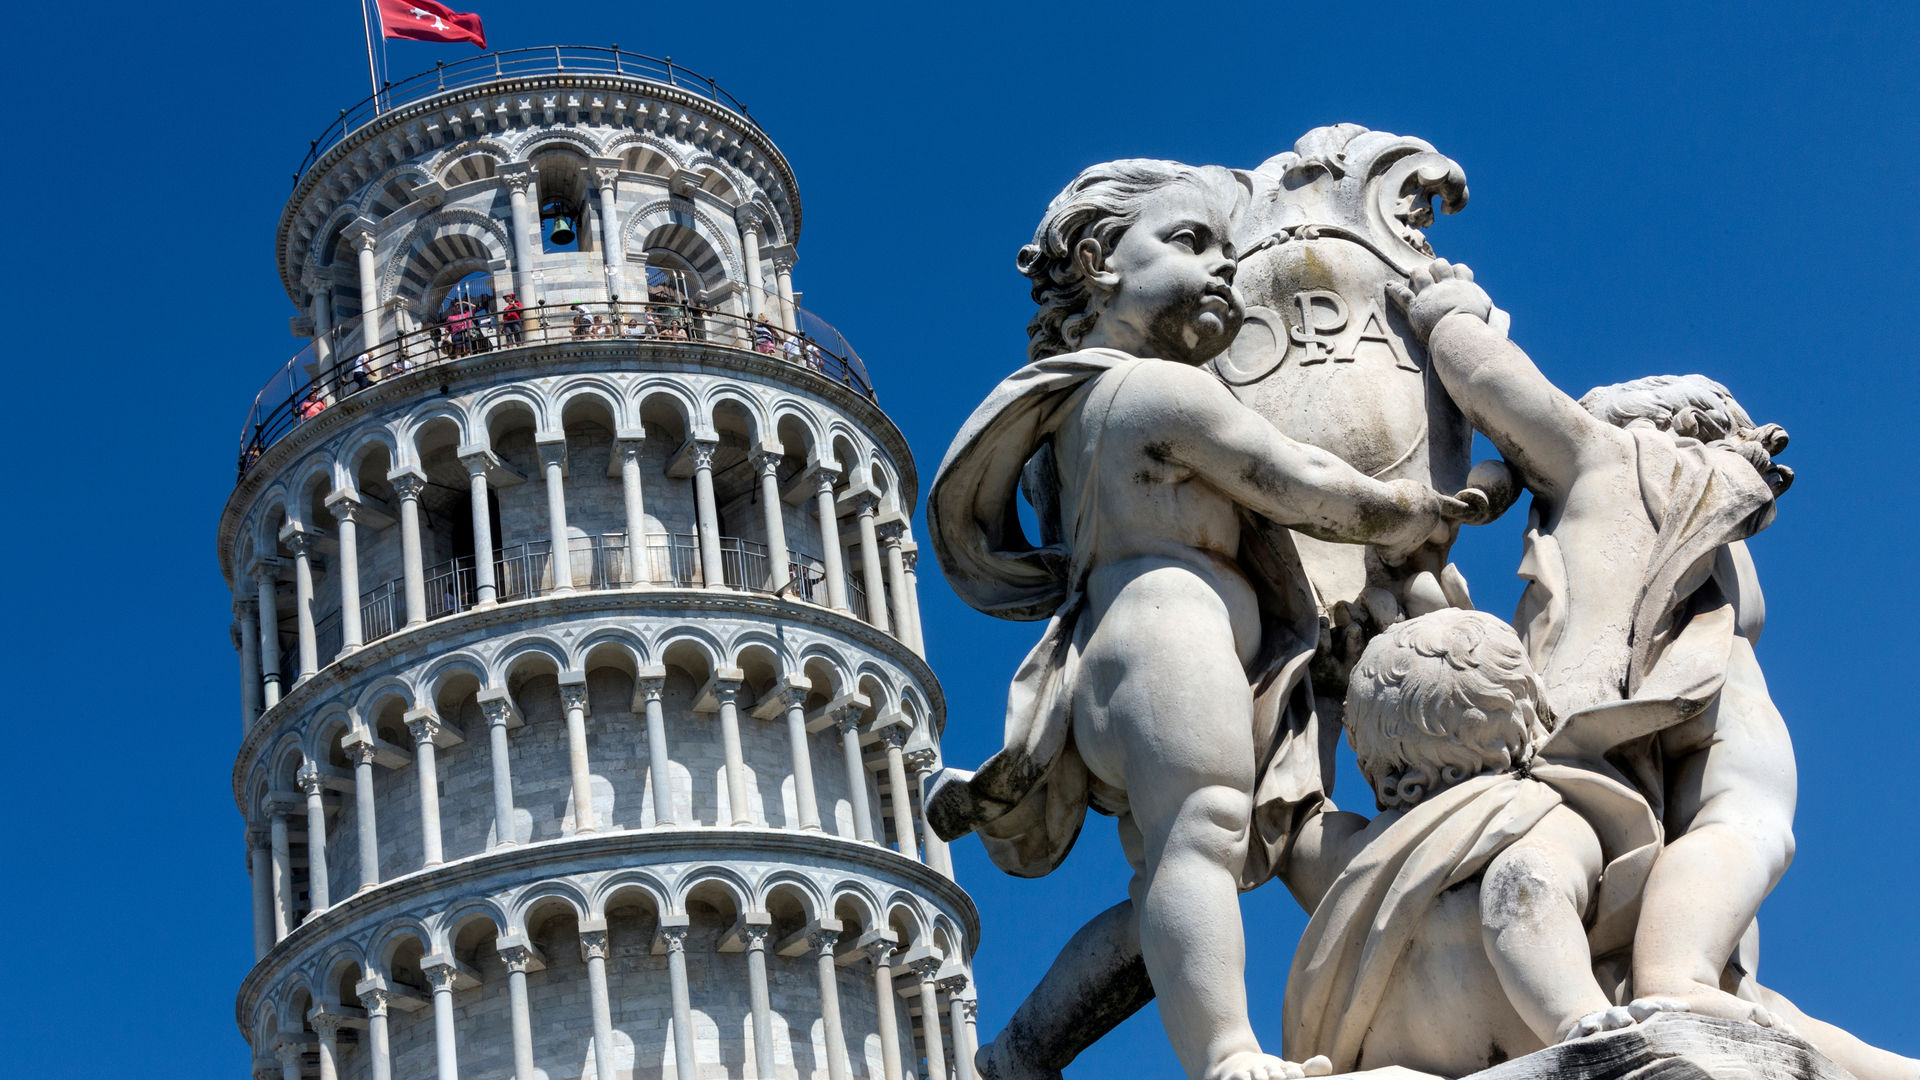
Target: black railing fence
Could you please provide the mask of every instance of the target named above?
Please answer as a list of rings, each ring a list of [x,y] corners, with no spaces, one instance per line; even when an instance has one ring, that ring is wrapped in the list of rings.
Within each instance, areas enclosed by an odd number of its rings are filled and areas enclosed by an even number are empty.
[[[340,111],[339,117],[316,138],[292,178],[295,185],[330,150],[352,133],[384,113],[448,92],[508,80],[564,73],[629,77],[676,87],[716,102],[752,121],[752,116],[745,106],[711,79],[666,59],[623,51],[616,45],[610,47],[590,46],[551,46],[502,51],[444,64],[384,87],[380,92]]]
[[[800,312],[801,333],[795,334],[761,319],[676,303],[602,304],[552,304],[505,311],[484,311],[457,316],[365,347],[357,323],[332,330],[300,351],[271,378],[255,398],[241,435],[237,474],[243,476],[264,451],[300,425],[355,394],[392,379],[485,352],[563,344],[597,344],[651,347],[696,342],[756,354],[768,361],[804,367],[871,398],[875,395],[863,364],[842,335],[809,312]]]

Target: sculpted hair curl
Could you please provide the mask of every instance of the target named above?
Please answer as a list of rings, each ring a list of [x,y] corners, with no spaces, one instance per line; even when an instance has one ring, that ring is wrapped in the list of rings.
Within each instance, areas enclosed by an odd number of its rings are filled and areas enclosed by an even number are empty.
[[[1438,790],[1473,776],[1525,766],[1552,725],[1542,686],[1513,628],[1484,612],[1446,609],[1390,626],[1370,643],[1350,676],[1345,722],[1347,736],[1382,811],[1410,807]]]
[[[1699,374],[1683,375],[1656,375],[1595,388],[1582,397],[1578,403],[1596,418],[1620,428],[1642,421],[1680,437],[1723,446],[1746,458],[1779,495],[1792,482],[1792,469],[1772,462],[1772,455],[1786,448],[1787,433],[1777,425],[1757,426],[1723,384]]]
[[[1187,180],[1237,202],[1243,190],[1230,171],[1216,166],[1195,167],[1171,161],[1151,159],[1123,159],[1095,165],[1081,172],[1049,205],[1031,242],[1021,248],[1015,264],[1032,282],[1031,295],[1040,308],[1029,324],[1028,360],[1033,361],[1073,351],[1098,318],[1090,309],[1092,293],[1073,251],[1082,240],[1092,237],[1109,253],[1139,217],[1144,197],[1170,184]]]

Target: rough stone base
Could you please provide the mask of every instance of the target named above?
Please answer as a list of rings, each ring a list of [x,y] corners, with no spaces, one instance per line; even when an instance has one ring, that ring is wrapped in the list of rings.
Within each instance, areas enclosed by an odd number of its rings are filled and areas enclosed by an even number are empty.
[[[1662,1014],[1636,1026],[1551,1047],[1474,1074],[1467,1080],[1853,1080],[1852,1076],[1795,1035],[1751,1024],[1685,1014]]]

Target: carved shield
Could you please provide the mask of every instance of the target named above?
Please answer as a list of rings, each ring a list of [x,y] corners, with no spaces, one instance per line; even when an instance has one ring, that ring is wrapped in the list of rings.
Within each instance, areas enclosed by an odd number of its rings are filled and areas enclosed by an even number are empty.
[[[1426,354],[1386,291],[1434,256],[1420,229],[1432,222],[1435,196],[1449,214],[1463,208],[1468,192],[1461,168],[1420,140],[1339,124],[1311,131],[1287,152],[1242,175],[1252,190],[1248,208],[1235,225],[1235,244],[1241,255],[1236,280],[1248,303],[1247,321],[1230,349],[1211,364],[1238,397],[1290,437],[1331,451],[1366,474],[1384,479],[1417,479],[1449,493],[1463,487],[1470,463],[1471,428],[1429,370]],[[1382,567],[1361,546],[1332,544],[1301,536],[1298,549],[1325,611],[1340,600],[1353,601],[1368,584],[1381,584],[1398,594],[1400,572]]]

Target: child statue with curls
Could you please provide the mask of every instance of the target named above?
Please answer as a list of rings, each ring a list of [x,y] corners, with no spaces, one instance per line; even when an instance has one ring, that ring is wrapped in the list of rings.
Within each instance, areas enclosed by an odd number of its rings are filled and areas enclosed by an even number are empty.
[[[954,589],[975,608],[1003,618],[1050,621],[1009,691],[1004,748],[973,774],[948,772],[929,799],[929,821],[943,837],[978,832],[998,865],[1017,876],[1045,875],[1065,857],[1090,807],[1116,816],[1133,875],[1128,903],[1103,916],[1137,939],[1174,1051],[1192,1080],[1277,1080],[1301,1070],[1261,1050],[1248,1021],[1238,889],[1266,880],[1290,833],[1331,782],[1331,744],[1315,719],[1305,671],[1318,637],[1317,610],[1287,529],[1338,542],[1375,545],[1396,561],[1442,536],[1466,507],[1417,482],[1372,480],[1329,453],[1288,439],[1201,366],[1231,343],[1244,315],[1228,228],[1245,189],[1228,170],[1128,159],[1088,168],[1053,201],[1019,261],[1040,307],[1030,326],[1029,363],[1002,382],[968,420],[950,449],[929,494],[928,523],[935,550]],[[1015,504],[1024,486],[1041,524],[1037,543],[1023,535]],[[1065,953],[1047,979],[1084,987],[1086,974]]]

